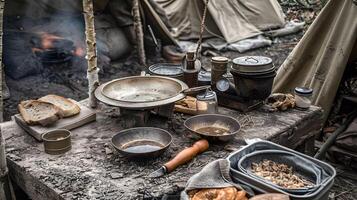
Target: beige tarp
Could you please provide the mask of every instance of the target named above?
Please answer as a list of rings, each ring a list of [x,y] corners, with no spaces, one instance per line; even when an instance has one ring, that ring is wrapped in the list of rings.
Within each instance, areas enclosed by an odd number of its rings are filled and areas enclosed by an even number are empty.
[[[297,86],[304,86],[313,88],[314,92],[313,97],[313,103],[320,106],[324,109],[326,118],[331,108],[346,66],[349,60],[357,59],[356,52],[352,52],[354,47],[356,50],[357,34],[357,5],[351,0],[330,0],[310,27],[301,40],[279,69],[274,83],[273,92],[291,92]]]
[[[209,11],[206,21],[206,29],[203,37],[217,36],[224,38],[229,43],[235,42],[244,39],[261,34],[261,30],[263,30],[280,27],[284,26],[284,15],[279,4],[276,0],[266,0],[262,1],[252,0],[210,0],[208,6]],[[183,39],[198,38],[202,13],[203,13],[204,5],[202,0],[153,0],[157,3],[164,9],[173,28],[171,31],[173,35]]]

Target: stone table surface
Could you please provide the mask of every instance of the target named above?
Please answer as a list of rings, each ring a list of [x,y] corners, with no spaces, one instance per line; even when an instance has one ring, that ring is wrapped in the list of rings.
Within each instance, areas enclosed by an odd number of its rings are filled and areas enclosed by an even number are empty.
[[[7,159],[11,177],[33,200],[69,199],[158,199],[165,194],[176,194],[184,188],[185,184],[190,177],[201,170],[203,166],[214,160],[227,157],[230,153],[244,144],[243,139],[258,138],[270,140],[284,144],[294,149],[302,140],[311,133],[305,132],[301,135],[294,136],[294,130],[304,124],[308,126],[309,122],[321,118],[322,110],[317,107],[312,107],[306,111],[292,110],[284,112],[268,113],[259,110],[243,114],[236,111],[220,107],[218,112],[238,118],[242,125],[242,129],[231,142],[223,144],[211,144],[209,150],[198,156],[190,162],[178,168],[168,175],[154,179],[146,177],[149,173],[161,166],[181,150],[193,144],[198,139],[186,132],[183,126],[183,120],[189,116],[176,113],[170,123],[162,117],[150,117],[149,125],[166,129],[172,133],[173,142],[169,149],[160,157],[152,160],[129,160],[123,157],[113,150],[110,144],[111,137],[125,126],[128,122],[120,117],[117,110],[100,104],[98,108],[97,121],[72,130],[72,150],[62,155],[49,155],[44,152],[43,144],[37,141],[23,130],[13,121],[6,122],[1,124],[1,129],[6,142]],[[289,133],[287,139],[282,139],[280,135]]]

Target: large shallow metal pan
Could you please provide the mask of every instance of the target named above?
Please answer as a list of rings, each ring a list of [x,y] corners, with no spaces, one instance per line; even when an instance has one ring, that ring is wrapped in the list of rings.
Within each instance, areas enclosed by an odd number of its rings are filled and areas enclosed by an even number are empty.
[[[189,130],[191,133],[196,134],[210,141],[215,142],[226,142],[232,139],[240,130],[240,126],[239,122],[235,119],[229,116],[217,114],[201,114],[203,115],[198,115],[188,118],[184,123],[185,128]]]
[[[172,141],[172,135],[167,131],[159,128],[149,127],[140,127],[138,128],[132,128],[124,130],[118,133],[112,137],[112,144],[115,149],[120,153],[125,156],[129,158],[153,158],[158,156],[162,154],[170,145]]]
[[[109,105],[116,106],[128,109],[147,109],[173,103],[185,97],[184,91],[188,89],[188,86],[183,82],[177,79],[173,78],[158,76],[132,76],[114,80],[104,84],[100,86],[96,89],[95,94],[96,98],[104,103]]]

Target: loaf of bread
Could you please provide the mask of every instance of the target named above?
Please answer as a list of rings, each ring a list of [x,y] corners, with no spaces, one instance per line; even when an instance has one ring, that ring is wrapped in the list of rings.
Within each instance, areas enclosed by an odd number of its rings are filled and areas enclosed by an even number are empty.
[[[243,190],[239,191],[234,187],[228,187],[224,188],[216,188],[204,189],[194,190],[189,192],[190,200],[249,200],[246,196],[246,192]]]
[[[48,126],[54,123],[59,120],[62,116],[62,113],[60,109],[56,106],[50,103],[37,100],[29,100],[27,101],[23,101],[18,105],[18,109],[23,119],[27,124],[32,125],[37,125]]]
[[[70,117],[80,113],[80,108],[77,104],[66,98],[56,95],[51,94],[40,98],[39,100],[41,101],[50,103],[56,106],[62,111],[63,117]]]

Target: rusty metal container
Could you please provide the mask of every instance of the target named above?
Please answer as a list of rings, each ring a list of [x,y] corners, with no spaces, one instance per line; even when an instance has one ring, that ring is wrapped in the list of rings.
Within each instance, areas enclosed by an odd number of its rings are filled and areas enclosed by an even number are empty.
[[[196,59],[195,52],[195,51],[191,50],[193,51],[188,51],[185,58],[183,62],[183,71],[184,81],[190,88],[199,86],[198,85],[198,74],[201,68],[201,63],[200,61]]]
[[[223,75],[227,73],[227,67],[229,60],[228,58],[220,56],[216,56],[218,57],[212,57],[211,60],[211,85],[214,86],[215,86],[216,82],[222,78],[223,76]]]

